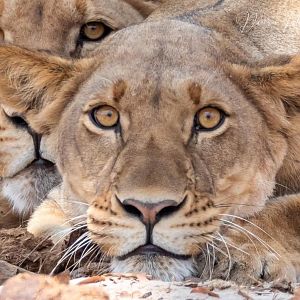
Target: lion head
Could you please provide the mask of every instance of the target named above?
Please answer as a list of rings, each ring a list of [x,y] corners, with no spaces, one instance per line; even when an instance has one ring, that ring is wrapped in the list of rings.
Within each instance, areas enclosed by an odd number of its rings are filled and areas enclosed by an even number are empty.
[[[87,221],[90,238],[98,244],[104,253],[112,257],[111,270],[119,272],[146,272],[163,279],[181,279],[196,272],[195,258],[201,252],[201,248],[215,236],[221,234],[224,226],[231,224],[231,216],[245,217],[260,211],[273,192],[276,174],[281,167],[288,150],[289,116],[298,112],[299,79],[300,69],[299,57],[279,59],[271,65],[256,67],[238,65],[227,61],[225,56],[221,57],[216,43],[208,31],[194,25],[169,20],[160,22],[150,22],[120,31],[106,41],[94,58],[73,62],[12,47],[0,47],[0,95],[3,103],[22,111],[30,124],[37,132],[44,134],[51,146],[66,188],[80,201],[88,204]],[[70,203],[73,215],[76,210],[76,203]]]

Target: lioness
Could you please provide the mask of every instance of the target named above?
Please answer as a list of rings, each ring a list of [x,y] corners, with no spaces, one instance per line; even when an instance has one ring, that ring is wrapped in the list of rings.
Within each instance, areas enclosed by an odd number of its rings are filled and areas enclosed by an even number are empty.
[[[158,6],[158,1],[130,0],[30,0],[0,0],[0,42],[18,45],[31,49],[40,50],[66,57],[73,57],[77,58],[89,55],[110,33],[133,24],[140,22]],[[42,137],[31,129],[24,118],[15,111],[3,106],[0,110],[0,189],[1,197],[11,202],[14,211],[23,216],[30,214],[33,210],[44,198],[51,188],[60,182],[60,178],[53,163],[53,158],[45,148]],[[6,208],[5,200],[0,200],[0,208]]]
[[[145,272],[165,280],[180,280],[187,276],[199,274],[197,256],[203,252],[212,259],[206,247],[213,246],[218,256],[218,276],[224,276],[224,264],[238,256],[240,262],[227,265],[226,277],[249,284],[248,274],[254,280],[295,280],[299,272],[299,220],[289,216],[300,214],[300,196],[292,196],[265,207],[268,198],[272,196],[277,175],[291,151],[291,138],[295,133],[292,123],[299,114],[300,72],[300,56],[287,56],[254,62],[271,54],[267,38],[262,35],[259,43],[241,31],[234,21],[244,10],[251,11],[250,3],[242,1],[240,8],[235,1],[193,1],[184,1],[186,7],[177,6],[177,13],[171,17],[174,6],[161,8],[162,15],[153,15],[149,21],[118,32],[106,39],[98,51],[98,57],[75,62],[11,47],[0,47],[0,98],[3,103],[22,112],[34,130],[45,135],[45,143],[51,146],[63,179],[62,189],[55,189],[36,211],[29,224],[29,230],[36,234],[47,232],[57,233],[64,227],[75,226],[78,220],[86,219],[90,239],[96,242],[105,254],[112,257],[111,270],[119,272]],[[289,9],[276,9],[270,18],[299,15],[299,7],[290,5]],[[291,39],[281,30],[279,25],[268,28],[273,38],[287,44]],[[259,11],[269,17],[267,1],[258,1],[263,4]],[[244,234],[249,242],[245,247],[234,243],[243,240]],[[225,6],[235,2],[230,14]],[[225,243],[225,250],[216,244],[219,240]],[[281,5],[275,1],[268,1],[269,5]],[[285,52],[279,46],[277,55]],[[225,22],[227,27],[222,31],[221,25]],[[291,44],[290,54],[296,51]],[[300,30],[296,26],[292,34]],[[220,260],[222,253],[228,256]],[[283,222],[277,222],[279,215]]]

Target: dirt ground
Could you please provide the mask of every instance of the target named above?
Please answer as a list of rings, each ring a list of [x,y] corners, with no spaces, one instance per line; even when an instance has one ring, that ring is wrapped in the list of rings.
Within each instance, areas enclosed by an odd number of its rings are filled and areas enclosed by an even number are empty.
[[[0,199],[0,229],[3,228],[9,228],[18,227],[22,222],[22,220],[18,217],[12,213],[12,209],[10,207],[8,203]]]

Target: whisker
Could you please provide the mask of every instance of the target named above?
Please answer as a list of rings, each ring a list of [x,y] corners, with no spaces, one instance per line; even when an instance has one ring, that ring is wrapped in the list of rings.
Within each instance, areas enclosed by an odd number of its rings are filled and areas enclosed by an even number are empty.
[[[228,257],[228,256],[224,251],[214,244],[212,240],[206,239],[208,238],[202,237],[206,240],[208,241],[205,243],[212,243],[211,246],[215,247],[215,249],[225,256]]]
[[[227,250],[229,262],[228,269],[228,273],[226,279],[227,281],[230,275],[230,272],[232,268],[232,261],[230,252],[227,244],[225,240],[222,235],[218,232],[217,233],[219,237],[220,237],[224,244]]]
[[[241,249],[233,244],[228,242],[229,241],[226,241],[227,245],[249,256],[251,255],[247,252]],[[224,241],[219,238],[211,235],[212,238],[218,241],[222,242]],[[224,240],[226,237],[223,236]]]
[[[241,230],[246,232],[260,242],[267,250],[272,252],[274,254],[279,255],[277,256],[279,257],[275,256],[279,261],[280,254],[264,241],[256,235],[251,232],[248,230],[236,224],[235,223],[228,220],[222,219],[219,220],[226,223],[228,223]]]
[[[259,257],[259,252],[257,247],[256,246],[256,245],[250,236],[245,232],[240,230],[241,229],[236,228],[233,226],[229,224],[225,224],[223,225],[229,228],[229,229],[234,231],[238,233],[239,234],[241,233],[247,237],[250,241],[254,247],[258,257]],[[263,267],[262,262],[259,259],[259,262],[261,266],[261,273],[263,269]]]
[[[209,248],[209,246],[210,245],[206,244],[207,253],[208,257],[208,261],[209,273],[209,280],[213,279],[212,278],[212,274],[211,261],[211,256]]]
[[[69,256],[69,258],[66,265],[68,266],[69,265],[72,258],[75,260],[77,251],[79,251],[81,248],[86,247],[83,249],[87,249],[85,248],[87,247],[91,244],[91,240],[87,237],[82,241],[71,251],[69,253],[65,258],[66,260]]]
[[[200,276],[201,279],[206,269],[207,265],[208,262],[206,253],[202,247],[198,246],[198,247],[202,252],[205,258],[205,264],[203,268],[202,272]]]
[[[254,223],[244,218],[237,216],[229,214],[218,214],[222,216],[227,216],[231,217],[244,221],[249,224],[250,224],[261,231],[269,237],[274,241],[276,242],[276,240],[268,233],[260,227]]]
[[[72,255],[74,252],[73,250],[76,248],[78,243],[85,243],[88,238],[87,233],[83,234],[70,246],[70,247],[66,249],[64,254],[57,263],[51,272],[50,275],[53,275],[58,266],[66,259],[70,256],[68,255]]]
[[[80,226],[74,226],[74,228],[69,228],[59,231],[61,232],[56,233],[49,238],[53,239],[53,237],[57,235],[61,235],[61,237],[55,242],[53,246],[50,250],[50,252],[53,251],[54,248],[68,236],[72,234],[73,232],[77,232],[76,231],[87,227],[86,224],[84,224]]]
[[[92,245],[90,248],[90,246],[92,242],[91,240],[90,243],[87,244],[82,254],[81,255],[80,259],[74,262],[74,264],[73,264],[67,268],[67,270],[71,270],[71,269],[73,270],[78,267],[80,267],[81,261],[93,251],[95,250],[96,245]]]
[[[258,207],[265,208],[265,205],[255,205],[240,203],[218,203],[220,204],[216,204],[213,206],[217,208],[220,207],[225,207],[240,206],[249,207],[253,207],[257,208]],[[230,198],[229,196],[228,198]]]

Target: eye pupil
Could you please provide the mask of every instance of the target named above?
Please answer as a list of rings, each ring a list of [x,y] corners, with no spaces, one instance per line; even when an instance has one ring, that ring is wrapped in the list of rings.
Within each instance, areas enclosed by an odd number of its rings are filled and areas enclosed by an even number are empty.
[[[205,116],[208,120],[212,119],[212,116],[210,112],[205,112]]]

